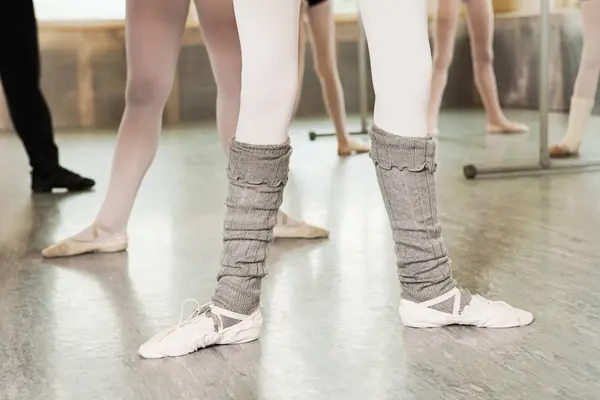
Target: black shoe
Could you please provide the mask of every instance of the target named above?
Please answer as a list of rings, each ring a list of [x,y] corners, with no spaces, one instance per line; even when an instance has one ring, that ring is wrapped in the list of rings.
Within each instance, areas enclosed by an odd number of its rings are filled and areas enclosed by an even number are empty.
[[[60,167],[49,175],[42,175],[36,172],[32,172],[32,191],[35,193],[50,193],[54,189],[65,189],[69,191],[85,191],[90,189],[95,185],[95,181],[91,179],[83,177],[62,167]]]

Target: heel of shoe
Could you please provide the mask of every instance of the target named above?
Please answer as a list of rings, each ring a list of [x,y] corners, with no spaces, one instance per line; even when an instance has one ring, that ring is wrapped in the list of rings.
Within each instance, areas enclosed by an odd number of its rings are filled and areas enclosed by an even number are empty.
[[[258,311],[249,318],[241,321],[237,324],[225,329],[222,337],[216,344],[224,345],[231,344],[241,344],[251,342],[257,340],[260,336],[262,329],[263,320],[261,312]]]
[[[124,251],[128,248],[128,243],[111,243],[106,245],[102,246],[102,248],[98,250],[98,253],[114,253]]]
[[[450,325],[453,323],[451,320],[452,315],[445,313],[407,301],[403,300],[399,308],[399,312],[402,323],[407,327],[418,328],[437,328]]]

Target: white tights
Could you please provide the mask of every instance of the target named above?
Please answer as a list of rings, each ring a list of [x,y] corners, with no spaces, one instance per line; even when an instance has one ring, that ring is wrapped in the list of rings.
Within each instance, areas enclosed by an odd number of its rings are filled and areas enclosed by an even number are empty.
[[[427,135],[427,113],[432,65],[427,26],[427,2],[418,0],[359,0],[360,11],[368,43],[375,96],[374,123],[380,128],[388,132],[403,136],[422,137]]]
[[[550,154],[556,156],[564,154],[577,154],[586,129],[587,123],[594,105],[600,72],[600,26],[598,22],[600,18],[600,0],[583,0],[580,5],[583,22],[583,47],[579,70],[576,78],[569,116],[567,131],[559,145],[550,147]]]
[[[298,85],[298,41],[300,0],[233,0],[242,54],[242,80],[239,117],[235,138],[240,142],[255,144],[282,144],[287,140],[288,129],[293,111]]]
[[[300,0],[234,0],[235,18],[230,0],[195,0],[218,89],[217,122],[222,139],[227,142],[235,130],[238,141],[256,144],[282,144],[286,139],[298,86],[298,32]],[[95,221],[111,231],[125,231],[140,184],[155,155],[160,134],[163,109],[172,86],[182,35],[189,6],[189,0],[127,0],[127,45],[128,79],[126,94],[126,108],[119,130],[108,192]],[[431,62],[427,37],[426,5],[424,1],[380,0],[361,0],[361,10],[368,37],[376,98],[375,123],[383,129],[403,136],[425,136]],[[76,235],[81,239],[90,239],[92,234],[89,228]],[[240,47],[244,62],[241,68]],[[240,94],[240,68],[242,69]]]
[[[297,90],[297,49],[300,0],[234,0],[242,51],[242,97],[236,137],[238,141],[253,144],[282,144],[287,138],[287,132]],[[405,136],[422,137],[427,135],[427,110],[431,69],[431,58],[427,32],[427,3],[420,0],[360,0],[360,9],[368,40],[376,100],[374,114],[374,123],[386,131]]]

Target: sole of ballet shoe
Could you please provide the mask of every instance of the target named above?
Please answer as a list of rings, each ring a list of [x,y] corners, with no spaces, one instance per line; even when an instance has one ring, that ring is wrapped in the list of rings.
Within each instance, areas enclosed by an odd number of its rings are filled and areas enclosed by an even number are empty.
[[[482,328],[492,328],[497,329],[523,327],[532,323],[534,319],[532,313],[512,307],[502,302],[493,302],[485,299],[480,296],[473,296],[471,302],[465,308],[462,313],[446,313],[406,300],[401,300],[401,304],[399,308],[399,313],[402,321],[405,326],[415,328],[438,328],[453,325],[472,326]]]
[[[96,253],[114,253],[127,250],[128,242],[126,238],[117,238],[99,243],[82,241],[78,241],[71,239],[52,245],[42,250],[42,256],[45,258],[54,258],[71,257],[85,254]]]
[[[198,323],[191,321],[186,325],[173,327],[156,335],[139,347],[138,354],[144,359],[156,359],[181,356],[193,353],[207,347],[219,345],[232,345],[248,343],[259,339],[262,330],[263,318],[259,309],[247,316],[243,316],[239,323],[223,329],[219,332],[209,330],[214,329],[213,320],[199,320]],[[165,340],[177,340],[177,344],[165,342]]]
[[[369,153],[371,149],[370,145],[366,144],[367,143],[355,142],[350,142],[352,143],[345,151],[341,151],[339,147],[337,152],[338,156],[342,157],[346,157],[354,155],[365,154]]]
[[[529,128],[514,129],[505,129],[499,126],[493,125],[487,125],[486,128],[486,132],[489,134],[522,134],[527,133],[529,132]]]
[[[355,155],[366,154],[370,152],[370,150],[365,149],[363,150],[351,150],[346,152],[342,152],[338,151],[338,153],[337,153],[339,157],[349,157]]]
[[[324,239],[329,237],[330,233],[329,231],[323,228],[316,227],[308,225],[289,226],[287,225],[276,225],[273,230],[273,235],[275,239],[303,239],[307,240]]]
[[[337,153],[339,157],[349,157],[355,155],[365,154],[369,153],[370,150],[366,150],[364,151],[359,151],[343,152],[339,152]]]

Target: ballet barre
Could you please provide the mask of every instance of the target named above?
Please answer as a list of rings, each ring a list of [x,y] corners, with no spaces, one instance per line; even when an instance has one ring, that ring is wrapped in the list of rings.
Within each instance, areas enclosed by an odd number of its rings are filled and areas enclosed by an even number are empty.
[[[568,170],[575,170],[600,167],[600,161],[561,163],[554,163],[550,161],[548,146],[549,142],[548,138],[549,94],[549,51],[550,17],[550,0],[541,0],[540,25],[540,77],[539,100],[540,108],[539,112],[540,124],[539,155],[538,164],[508,166],[488,167],[479,168],[472,164],[463,166],[463,173],[465,178],[469,180],[475,179],[478,176],[492,175],[515,176],[527,174],[548,174]]]
[[[360,17],[358,17],[357,20],[359,34],[358,41],[358,64],[359,86],[359,94],[360,128],[358,131],[349,132],[350,135],[359,135],[368,134],[368,86],[367,55],[367,46],[366,37]],[[309,139],[313,141],[320,137],[327,137],[336,136],[336,133],[318,133],[314,131],[309,131]]]

